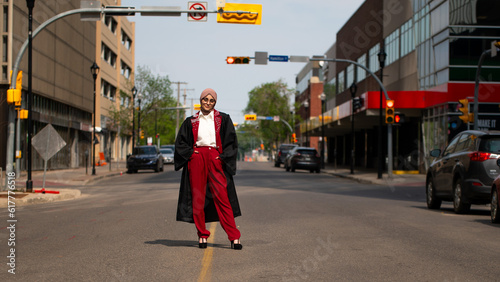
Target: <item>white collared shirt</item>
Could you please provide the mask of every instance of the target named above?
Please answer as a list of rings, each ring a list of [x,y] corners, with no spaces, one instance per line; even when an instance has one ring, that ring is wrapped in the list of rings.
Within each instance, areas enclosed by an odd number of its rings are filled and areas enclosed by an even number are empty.
[[[199,124],[198,135],[196,145],[199,146],[207,146],[216,147],[215,125],[214,120],[214,111],[212,110],[208,115],[204,115],[200,111],[199,118]]]

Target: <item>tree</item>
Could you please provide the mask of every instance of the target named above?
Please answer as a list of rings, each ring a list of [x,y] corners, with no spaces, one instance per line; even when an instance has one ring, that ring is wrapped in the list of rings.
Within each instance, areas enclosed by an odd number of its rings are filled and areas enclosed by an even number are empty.
[[[249,93],[249,101],[245,109],[244,113],[254,113],[260,116],[279,116],[281,120],[285,120],[293,127],[293,113],[290,104],[290,97],[294,91],[287,88],[287,84],[280,80],[276,82],[265,83],[253,89]],[[272,120],[258,120],[258,128],[254,129],[254,134],[262,139],[266,148],[272,148],[274,144],[277,147],[280,143],[284,142],[288,143],[291,133],[288,127],[282,122],[275,122]]]
[[[171,86],[171,82],[167,76],[154,75],[148,67],[137,66],[134,83],[137,90],[137,94],[135,103],[135,118],[136,140],[136,144],[145,144],[146,140],[141,140],[138,129],[139,123],[138,119],[140,111],[140,126],[144,133],[145,137],[154,137],[158,133],[162,144],[173,144],[175,141],[175,123],[176,115],[174,110],[166,110],[165,107],[176,107],[177,102],[173,97]],[[131,135],[132,129],[132,122],[133,102],[125,103],[118,108],[114,107],[110,110],[113,124],[120,124],[122,135]],[[120,90],[120,96],[127,97],[131,101],[132,99],[131,94],[124,91]],[[141,108],[137,110],[138,106],[139,96],[141,100]]]

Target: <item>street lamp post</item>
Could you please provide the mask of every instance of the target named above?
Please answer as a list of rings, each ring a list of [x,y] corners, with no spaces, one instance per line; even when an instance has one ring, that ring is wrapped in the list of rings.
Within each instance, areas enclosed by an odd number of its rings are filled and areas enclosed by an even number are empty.
[[[321,102],[321,106],[322,124],[322,133],[321,152],[321,166],[323,170],[325,167],[325,143],[324,124],[324,106],[326,98],[326,96],[323,92],[320,96]]]
[[[32,171],[32,143],[31,141],[33,133],[33,129],[32,106],[33,102],[32,83],[32,40],[33,42],[32,33],[33,11],[35,0],[27,0],[28,14],[29,19],[28,32],[28,74],[28,98],[27,96],[28,119],[27,154],[27,171],[26,192],[33,192]]]
[[[133,125],[132,132],[132,153],[133,153],[135,146],[135,99],[137,92],[137,88],[134,86],[132,89],[132,93],[133,97],[132,102],[133,113],[132,120]]]
[[[140,92],[138,95],[138,131],[141,132],[141,100],[142,96]],[[139,136],[138,140],[140,138]],[[140,140],[139,143],[140,145]]]
[[[353,81],[353,83],[350,87],[352,105],[351,120],[351,142],[352,146],[351,155],[351,163],[350,174],[354,174],[355,151],[355,140],[354,121],[354,110],[355,112],[354,105],[354,100],[357,89],[357,85]]]
[[[378,151],[379,159],[378,170],[378,174],[377,178],[380,179],[382,178],[383,156],[382,151],[382,134],[383,118],[382,114],[383,102],[383,91],[381,87],[380,94],[379,115],[378,141]],[[385,49],[381,49],[379,53],[377,54],[380,66],[380,81],[383,82],[383,69],[385,66],[385,62],[387,55],[384,50]]]
[[[307,121],[308,116],[308,112],[309,104],[307,100],[304,102],[304,106],[306,110],[306,123],[305,121],[306,127],[306,142],[305,146],[307,147],[309,146],[308,143],[309,143],[308,140],[308,119]]]
[[[94,99],[93,104],[94,108],[93,121],[93,128],[92,147],[93,145],[92,154],[92,175],[96,175],[95,164],[95,146],[96,136],[95,132],[96,128],[96,81],[100,68],[96,63],[94,60],[94,62],[91,67],[90,67],[93,78],[93,84],[94,82],[93,89],[93,93]]]

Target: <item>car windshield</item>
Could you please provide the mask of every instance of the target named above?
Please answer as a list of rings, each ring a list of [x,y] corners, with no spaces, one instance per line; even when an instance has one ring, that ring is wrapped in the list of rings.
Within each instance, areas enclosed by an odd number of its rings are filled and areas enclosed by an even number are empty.
[[[139,155],[152,155],[156,154],[156,150],[152,147],[146,147],[142,148],[135,148],[134,154]]]
[[[283,152],[287,152],[294,148],[296,146],[283,146],[279,148],[281,149],[280,150]]]
[[[299,153],[302,155],[308,155],[312,156],[316,155],[316,151],[314,150],[298,150],[298,154]]]
[[[164,154],[168,155],[173,154],[173,150],[169,149],[162,149],[159,151],[163,154]]]
[[[500,152],[500,137],[494,137],[492,138],[486,138],[482,140],[479,147],[479,151],[485,152],[496,153]]]

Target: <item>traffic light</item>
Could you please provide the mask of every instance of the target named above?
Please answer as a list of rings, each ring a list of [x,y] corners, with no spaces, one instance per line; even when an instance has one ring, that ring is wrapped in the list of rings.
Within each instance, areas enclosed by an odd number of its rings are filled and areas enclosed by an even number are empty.
[[[201,110],[201,104],[194,104],[194,110],[197,111]]]
[[[394,124],[401,124],[405,122],[405,114],[396,113],[394,116]]]
[[[292,133],[292,141],[293,143],[297,143],[296,133]]]
[[[144,139],[144,130],[140,130],[140,138],[143,139]]]
[[[263,149],[264,151],[264,144],[261,143],[260,146],[262,151]]]
[[[363,105],[363,99],[359,97],[355,97],[354,99],[353,97],[353,110],[356,111],[359,109],[361,109]]]
[[[388,124],[393,124],[394,122],[394,113],[395,115],[394,106],[394,100],[386,100],[386,117],[385,117],[387,125]]]
[[[474,115],[473,113],[469,113],[469,109],[468,104],[469,104],[468,99],[463,99],[459,100],[459,111],[462,112],[462,116],[461,114],[459,117],[462,121],[466,123],[475,121],[474,120]]]
[[[227,64],[249,64],[250,60],[250,58],[248,57],[242,57],[228,56],[226,60]]]
[[[157,133],[155,137],[156,137],[157,140],[159,138],[159,134]]]

